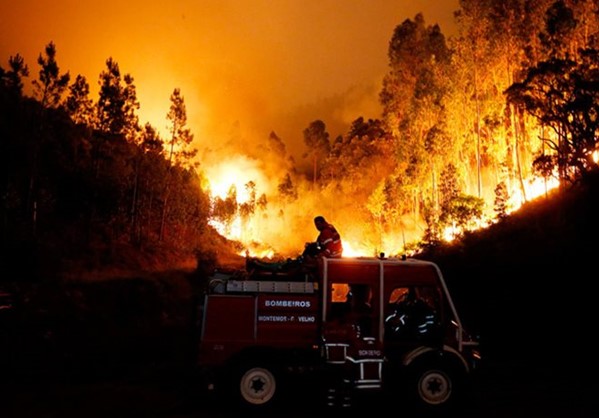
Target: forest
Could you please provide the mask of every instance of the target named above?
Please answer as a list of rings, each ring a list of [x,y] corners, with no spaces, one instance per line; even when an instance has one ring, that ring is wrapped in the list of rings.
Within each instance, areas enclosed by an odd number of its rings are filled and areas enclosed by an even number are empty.
[[[293,208],[309,202],[328,202],[320,206],[346,226],[347,237],[356,232],[374,255],[407,230],[416,230],[413,241],[393,247],[390,255],[442,241],[450,229],[454,236],[504,218],[521,203],[533,198],[531,184],[540,179],[541,184],[567,187],[583,179],[597,167],[599,115],[599,7],[595,0],[462,0],[456,13],[457,35],[447,38],[436,24],[428,25],[422,13],[397,25],[388,44],[389,65],[379,96],[383,111],[379,119],[366,119],[358,115],[345,134],[331,138],[324,120],[312,120],[302,133],[311,170],[302,170],[286,152],[285,141],[273,131],[247,153],[249,157],[273,159],[276,165],[276,193],[259,193],[256,182],[246,182],[247,199],[241,202],[233,186],[225,197],[212,196],[208,176],[202,169],[202,151],[194,147],[194,134],[188,127],[184,93],[174,87],[166,117],[169,132],[164,136],[151,124],[140,124],[134,76],[123,72],[110,56],[98,79],[99,97],[91,97],[89,79],[83,75],[74,76],[59,67],[58,46],[51,41],[41,51],[34,70],[19,54],[8,57],[8,66],[0,66],[0,165],[2,276],[17,267],[24,277],[96,270],[107,267],[157,270],[219,263],[229,250],[232,254],[248,250],[247,245],[227,238],[236,219],[249,230],[252,223],[291,224]],[[276,254],[287,249],[270,244]],[[33,93],[25,94],[29,82]]]

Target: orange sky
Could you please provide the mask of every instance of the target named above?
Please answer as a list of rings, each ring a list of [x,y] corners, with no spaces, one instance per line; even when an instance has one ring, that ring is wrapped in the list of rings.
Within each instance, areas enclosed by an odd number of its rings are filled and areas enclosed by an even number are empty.
[[[78,0],[0,0],[0,66],[7,68],[9,57],[20,53],[31,71],[27,86],[40,70],[35,60],[51,40],[56,44],[58,62],[62,72],[69,71],[73,79],[78,74],[85,75],[92,89],[92,99],[97,100],[98,75],[105,69],[105,60],[111,56],[119,65],[122,73],[130,73],[134,78],[141,106],[140,117],[142,123],[148,122],[161,131],[165,130],[170,95],[174,88],[180,88],[186,102],[189,126],[199,147],[226,141],[233,125],[238,122],[246,139],[256,135],[265,139],[273,129],[287,145],[290,152],[297,153],[303,145],[302,131],[314,119],[323,119],[333,138],[342,132],[341,127],[360,116],[380,117],[378,101],[379,83],[387,69],[387,47],[395,26],[422,11],[428,24],[439,23],[447,36],[454,29],[452,13],[458,8],[458,0],[229,0],[113,1],[90,2]]]

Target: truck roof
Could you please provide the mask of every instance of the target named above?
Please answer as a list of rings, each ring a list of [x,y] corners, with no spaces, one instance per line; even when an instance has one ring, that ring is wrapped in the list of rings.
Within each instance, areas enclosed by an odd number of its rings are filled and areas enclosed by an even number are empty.
[[[322,264],[321,273],[323,277],[334,277],[344,276],[349,279],[363,276],[367,276],[371,277],[376,274],[385,277],[385,281],[396,279],[401,277],[401,281],[407,284],[414,285],[436,285],[440,283],[444,286],[442,274],[437,265],[433,262],[416,259],[386,258],[367,257],[351,257],[347,258],[322,258]]]

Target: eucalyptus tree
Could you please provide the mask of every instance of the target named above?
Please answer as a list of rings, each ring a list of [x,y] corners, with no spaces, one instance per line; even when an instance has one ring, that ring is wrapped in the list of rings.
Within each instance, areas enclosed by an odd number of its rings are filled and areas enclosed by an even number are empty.
[[[290,203],[298,199],[298,193],[297,188],[293,181],[289,172],[287,172],[280,181],[277,186],[278,193],[282,200],[287,203]]]
[[[323,160],[328,156],[331,147],[330,142],[330,135],[326,129],[326,124],[321,120],[316,120],[311,122],[307,128],[303,132],[304,142],[307,148],[305,156],[312,160],[312,182],[314,187],[316,186],[319,175],[319,162]]]
[[[495,195],[494,204],[493,206],[495,214],[497,220],[504,220],[507,216],[509,207],[508,206],[509,194],[505,182],[501,181],[497,185],[494,191]]]
[[[489,32],[494,38],[493,46],[496,52],[495,60],[489,60],[490,76],[486,87],[489,97],[486,114],[483,118],[483,135],[487,137],[484,141],[485,148],[484,156],[496,182],[516,180],[523,195],[527,195],[524,185],[525,174],[523,167],[527,154],[527,129],[518,129],[526,123],[521,118],[522,114],[512,107],[506,101],[503,92],[521,72],[520,64],[524,59],[525,33],[529,32],[531,28],[526,26],[526,15],[525,11],[527,0],[508,0],[501,2],[494,2],[490,5],[489,16]]]
[[[577,49],[581,46],[576,43],[576,29],[579,22],[573,9],[569,7],[566,1],[558,0],[549,6],[545,13],[545,24],[543,29],[539,34],[539,38],[547,56],[555,58],[575,58],[577,54]]]
[[[293,156],[287,152],[287,148],[283,139],[275,132],[271,131],[265,141],[255,144],[255,146],[247,150],[248,156],[255,159],[268,162],[268,169],[272,172],[281,173],[286,172],[292,175],[296,174],[295,160]]]
[[[466,105],[470,111],[464,113],[474,118],[467,125],[471,127],[465,135],[473,140],[467,142],[469,154],[474,156],[474,163],[476,175],[477,193],[479,197],[483,194],[482,174],[483,166],[483,150],[485,146],[483,142],[483,127],[486,103],[489,92],[489,63],[494,61],[497,55],[495,48],[495,38],[490,31],[490,13],[493,0],[460,0],[460,8],[456,15],[459,30],[458,41],[460,48],[459,59],[461,63],[460,68],[466,72],[466,82],[463,87],[467,97]]]
[[[247,197],[246,201],[239,204],[239,212],[242,222],[247,222],[251,216],[255,213],[257,200],[256,183],[250,180],[244,185],[246,192]]]
[[[222,198],[218,196],[214,198],[211,214],[211,218],[220,222],[225,230],[226,234],[230,234],[233,220],[237,216],[239,208],[237,201],[237,188],[233,183],[230,187],[225,198]]]
[[[384,124],[381,119],[372,119],[366,120],[362,117],[358,117],[352,123],[347,133],[339,137],[331,145],[328,158],[324,162],[321,172],[322,178],[327,182],[335,182],[341,185],[345,182],[350,183],[350,187],[347,191],[353,193],[369,193],[380,181],[393,172],[395,167],[394,144],[392,136],[386,130]]]
[[[540,173],[546,174],[557,168],[560,180],[572,181],[585,173],[593,164],[591,153],[595,150],[596,142],[598,103],[598,76],[599,60],[597,56],[597,38],[599,34],[598,6],[587,0],[575,1],[559,0],[548,4],[544,14],[543,26],[539,31],[540,47],[543,59],[528,68],[522,80],[514,84],[506,91],[508,100],[535,118],[541,127],[548,127],[551,135],[544,134],[541,138],[549,150],[542,149],[534,164]]]
[[[541,124],[552,129],[555,134],[554,138],[549,136],[542,138],[554,153],[550,155],[541,155],[537,160],[540,165],[549,162],[551,166],[557,167],[560,180],[575,181],[597,165],[592,159],[593,153],[597,148],[599,125],[599,50],[595,49],[580,50],[579,63],[569,59],[552,58],[530,69],[527,76],[523,82],[513,84],[507,91],[508,99],[513,102],[538,119]]]
[[[386,128],[395,138],[397,163],[397,170],[409,179],[407,183],[415,185],[414,192],[419,195],[412,201],[417,202],[423,199],[427,193],[431,196],[436,195],[436,167],[442,164],[452,147],[446,128],[447,109],[446,100],[448,92],[451,52],[447,45],[446,40],[438,25],[427,26],[422,14],[417,14],[413,20],[408,19],[396,27],[389,45],[389,72],[385,75],[380,96]],[[418,213],[418,207],[413,210]]]

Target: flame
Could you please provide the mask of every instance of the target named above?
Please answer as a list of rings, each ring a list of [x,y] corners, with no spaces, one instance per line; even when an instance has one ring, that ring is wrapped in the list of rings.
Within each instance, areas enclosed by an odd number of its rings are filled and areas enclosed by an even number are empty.
[[[280,209],[289,210],[289,207],[276,202],[276,196],[268,196],[269,181],[273,180],[265,172],[257,161],[242,155],[230,157],[206,169],[207,187],[213,202],[218,198],[223,199],[230,198],[233,191],[238,206],[255,199],[263,193],[267,195],[268,203],[268,213],[257,210],[243,218],[238,211],[225,222],[213,217],[209,222],[220,234],[241,244],[243,248],[238,255],[255,257],[266,259],[281,258],[281,245],[286,244],[288,248],[300,239],[289,226],[289,218],[275,216]],[[363,221],[357,218],[351,218],[341,225],[336,225],[342,233],[344,257],[361,257],[384,256],[393,257],[414,252],[407,249],[403,223],[398,231],[387,231],[380,233],[375,242],[372,237],[365,237],[364,228]],[[524,191],[519,184],[514,183],[509,188],[506,213],[514,212],[526,202],[548,193],[560,185],[556,177],[543,178],[535,177],[524,182]],[[468,230],[482,229],[497,221],[492,208],[488,208],[483,218],[468,226]],[[443,240],[449,242],[465,232],[457,226],[449,226],[442,233]],[[298,205],[304,204],[303,213],[310,213],[307,201],[315,198],[307,193]],[[413,224],[409,229],[418,231],[418,225]],[[295,255],[302,253],[299,245]],[[253,183],[252,190],[247,185]]]
[[[246,186],[250,181],[257,185],[262,185],[267,184],[266,178],[259,167],[257,162],[245,156],[235,156],[205,169],[208,180],[208,187],[213,198],[218,197],[222,199],[226,198],[229,193],[233,188],[236,192],[236,199],[238,204],[244,203],[248,202],[251,197],[250,192]]]
[[[534,177],[527,181],[526,180],[524,187],[525,191],[524,194],[520,188],[512,190],[508,204],[508,214],[518,209],[528,200],[532,200],[538,197],[546,194],[551,190],[559,186],[559,180],[555,177],[544,178],[542,177]]]
[[[206,168],[207,187],[213,204],[216,198],[225,199],[234,193],[236,205],[250,202],[265,191],[260,188],[268,184],[266,176],[260,168],[258,162],[242,155],[236,155],[220,161],[219,163]],[[230,239],[245,243],[249,243],[260,238],[255,236],[254,230],[248,222],[243,220],[241,216],[237,211],[226,223],[213,217],[209,220],[209,224],[215,228],[220,234]],[[253,188],[249,186],[251,181]]]
[[[357,244],[353,244],[349,242],[345,239],[343,242],[343,257],[355,257],[371,255],[367,249],[363,248],[358,249],[358,245]]]
[[[508,199],[506,212],[509,214],[518,210],[526,201],[533,200],[543,195],[545,195],[551,190],[559,187],[559,180],[555,177],[546,178],[538,177],[534,177],[524,182],[524,193],[520,188],[514,187],[509,194],[510,198]],[[451,242],[465,231],[461,228],[454,225],[446,227],[442,234],[443,240],[447,242]],[[468,230],[476,230],[486,228],[496,221],[491,213],[487,213]]]

